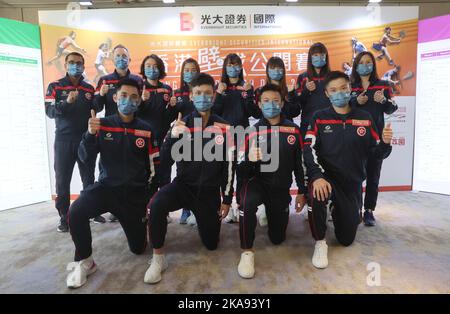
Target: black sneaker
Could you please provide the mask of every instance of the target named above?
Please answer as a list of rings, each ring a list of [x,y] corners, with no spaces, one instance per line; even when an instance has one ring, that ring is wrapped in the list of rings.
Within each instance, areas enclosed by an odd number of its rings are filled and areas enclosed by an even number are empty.
[[[67,222],[65,220],[61,220],[60,223],[57,228],[57,232],[62,233],[66,233],[70,230],[69,229]]]
[[[108,219],[110,223],[111,222],[117,222],[118,220],[118,218],[112,214],[110,214]]]
[[[374,217],[373,212],[368,210],[365,210],[363,217],[364,224],[367,226],[374,226],[376,225],[376,221]]]
[[[102,216],[100,215],[96,217],[93,220],[93,222],[98,224],[102,224],[106,223],[106,219]]]

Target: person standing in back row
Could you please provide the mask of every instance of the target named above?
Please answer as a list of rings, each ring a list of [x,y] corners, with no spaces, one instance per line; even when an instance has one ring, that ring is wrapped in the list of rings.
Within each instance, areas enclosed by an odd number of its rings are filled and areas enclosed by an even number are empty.
[[[355,59],[351,76],[352,92],[352,97],[350,104],[355,108],[359,108],[370,113],[379,133],[380,138],[385,125],[384,114],[393,114],[398,108],[392,98],[392,93],[390,85],[387,81],[380,80],[378,77],[375,58],[371,52],[361,52]],[[382,164],[383,160],[370,155],[367,161],[366,168],[367,177],[366,182],[366,190],[364,200],[364,210],[363,218],[365,226],[375,226],[376,222],[373,212],[376,206],[378,194],[378,189]]]
[[[143,85],[142,79],[141,77],[130,72],[129,67],[131,60],[129,50],[124,46],[119,44],[113,48],[113,60],[115,67],[114,72],[101,77],[98,82],[94,99],[94,103],[97,113],[105,109],[105,117],[118,113],[117,105],[113,98],[116,93],[117,85],[121,79],[128,78],[135,80],[138,84],[141,90]],[[110,214],[109,219],[110,222],[117,222],[118,220],[114,215]]]
[[[78,147],[83,133],[87,130],[90,114],[90,110],[95,109],[93,102],[94,87],[83,80],[82,74],[84,70],[84,58],[80,53],[72,52],[65,57],[65,68],[67,72],[65,77],[49,84],[45,98],[45,110],[48,117],[55,120],[56,128],[55,132],[54,153],[54,163],[56,186],[56,194],[55,205],[60,217],[60,221],[56,231],[61,232],[68,232],[67,216],[70,204],[70,187],[73,169],[76,162],[78,165],[83,187],[85,188],[94,182],[95,160],[88,163],[82,163],[78,157]],[[94,222],[101,223],[106,222],[102,216],[98,215],[94,218]]]

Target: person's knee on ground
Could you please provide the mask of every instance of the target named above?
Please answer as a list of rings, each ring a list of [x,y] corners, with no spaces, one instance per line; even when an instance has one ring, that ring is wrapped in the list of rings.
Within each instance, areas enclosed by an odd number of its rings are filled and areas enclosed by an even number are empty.
[[[213,251],[217,249],[219,241],[217,239],[216,241],[210,240],[203,240],[202,238],[202,242],[206,249],[210,251]]]
[[[356,236],[356,228],[353,232],[353,230],[351,230],[344,232],[336,232],[335,230],[335,235],[338,242],[343,246],[347,247],[351,245],[354,241]]]
[[[130,252],[131,252],[136,255],[141,255],[145,252],[147,244],[145,242],[144,245],[130,244],[129,242],[129,246]]]
[[[281,230],[269,230],[268,233],[269,238],[272,244],[277,245],[279,245],[284,242],[286,238],[286,233]]]

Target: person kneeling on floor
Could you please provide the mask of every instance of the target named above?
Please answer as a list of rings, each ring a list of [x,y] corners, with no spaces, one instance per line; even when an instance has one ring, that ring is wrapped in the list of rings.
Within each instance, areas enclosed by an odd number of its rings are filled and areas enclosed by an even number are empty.
[[[332,107],[317,111],[313,116],[305,138],[303,150],[310,190],[310,198],[312,209],[308,212],[311,231],[316,242],[312,262],[316,268],[326,268],[328,264],[327,252],[328,248],[325,240],[327,217],[327,209],[330,205],[336,238],[341,245],[346,246],[351,245],[355,238],[358,226],[361,221],[360,213],[362,194],[362,184],[366,177],[365,166],[369,156],[380,159],[386,159],[390,154],[392,149],[391,142],[393,134],[389,123],[383,130],[381,142],[375,124],[369,113],[358,108],[351,108],[349,104],[351,92],[348,76],[342,72],[334,71],[329,73],[324,83],[327,95],[331,101]]]
[[[149,234],[153,247],[153,256],[144,278],[145,283],[154,284],[161,280],[161,273],[169,267],[163,251],[164,242],[167,230],[166,218],[168,213],[183,208],[190,210],[196,218],[199,233],[204,246],[209,250],[215,250],[218,246],[221,222],[228,214],[233,195],[234,163],[233,159],[234,145],[229,143],[230,136],[227,122],[210,111],[213,105],[214,85],[214,80],[209,74],[201,73],[191,81],[192,90],[191,97],[196,110],[182,119],[181,113],[168,133],[161,149],[161,166],[164,173],[177,159],[177,175],[172,182],[163,186],[148,203],[149,229]],[[214,158],[207,158],[208,149],[214,150],[212,154]]]
[[[290,189],[292,182],[292,172],[294,172],[298,189],[298,193],[294,204],[299,213],[306,203],[306,191],[302,160],[302,139],[299,127],[285,117],[282,113],[282,109],[284,102],[281,95],[281,90],[277,85],[269,84],[261,88],[261,94],[259,103],[263,116],[252,128],[254,132],[249,132],[240,151],[241,158],[238,162],[237,171],[243,180],[243,186],[239,192],[241,201],[239,225],[241,247],[243,251],[238,267],[238,273],[243,278],[252,278],[255,272],[254,265],[254,253],[252,249],[255,236],[257,206],[265,204],[268,226],[268,234],[272,243],[276,245],[280,244],[286,239],[286,230],[289,218],[289,205],[291,201]],[[264,154],[268,155],[266,159]]]
[[[67,287],[72,288],[78,288],[85,284],[88,276],[96,271],[96,265],[92,256],[92,243],[89,219],[106,212],[110,212],[116,216],[121,224],[127,238],[130,250],[135,254],[140,254],[144,252],[147,243],[146,212],[146,205],[152,194],[156,191],[158,186],[156,173],[159,162],[159,149],[149,124],[135,117],[135,113],[140,103],[141,90],[137,82],[131,79],[125,78],[118,83],[114,98],[118,106],[118,113],[109,116],[101,119],[95,117],[95,112],[91,112],[92,116],[88,123],[88,131],[84,134],[78,151],[80,159],[84,162],[89,162],[96,159],[97,154],[100,154],[100,171],[99,180],[82,191],[79,198],[71,205],[69,212],[69,228],[75,247],[75,262],[68,264],[69,274],[67,278]]]

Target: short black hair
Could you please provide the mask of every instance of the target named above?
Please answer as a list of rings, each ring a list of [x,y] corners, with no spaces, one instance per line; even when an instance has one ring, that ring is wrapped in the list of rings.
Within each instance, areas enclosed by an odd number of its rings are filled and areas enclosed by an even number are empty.
[[[158,68],[159,72],[159,76],[158,80],[164,79],[166,76],[165,66],[163,61],[160,57],[155,54],[151,54],[151,55],[146,56],[143,60],[141,64],[140,73],[144,78],[144,79],[148,79],[147,78],[145,74],[145,64],[147,60],[151,58],[151,59],[155,60],[157,68]]]
[[[82,54],[77,52],[70,52],[70,53],[66,55],[65,60],[66,63],[68,59],[71,56],[76,56],[81,57],[81,58],[83,62],[84,65],[85,61],[85,60]]]
[[[206,73],[198,73],[193,79],[190,84],[192,88],[202,85],[210,85],[214,90],[215,82],[212,76]]]
[[[272,84],[268,83],[270,84],[267,84],[262,87],[261,86],[260,94],[260,98],[261,98],[264,92],[269,91],[273,91],[279,93],[281,98],[282,98],[282,91],[280,87],[278,85]]]
[[[128,53],[129,51],[126,47],[121,44],[116,45],[113,49],[113,52],[117,49],[121,48],[126,50]]]
[[[350,77],[349,79],[348,75],[343,72],[339,71],[332,71],[328,73],[328,74],[325,78],[324,83],[324,87],[327,88],[327,87],[331,81],[342,78],[346,80],[348,82],[350,82]]]
[[[141,88],[138,82],[134,79],[128,78],[124,78],[119,81],[116,87],[116,91],[118,91],[120,90],[122,86],[130,86],[134,87],[138,90],[138,94],[140,95],[142,91],[141,92]]]

